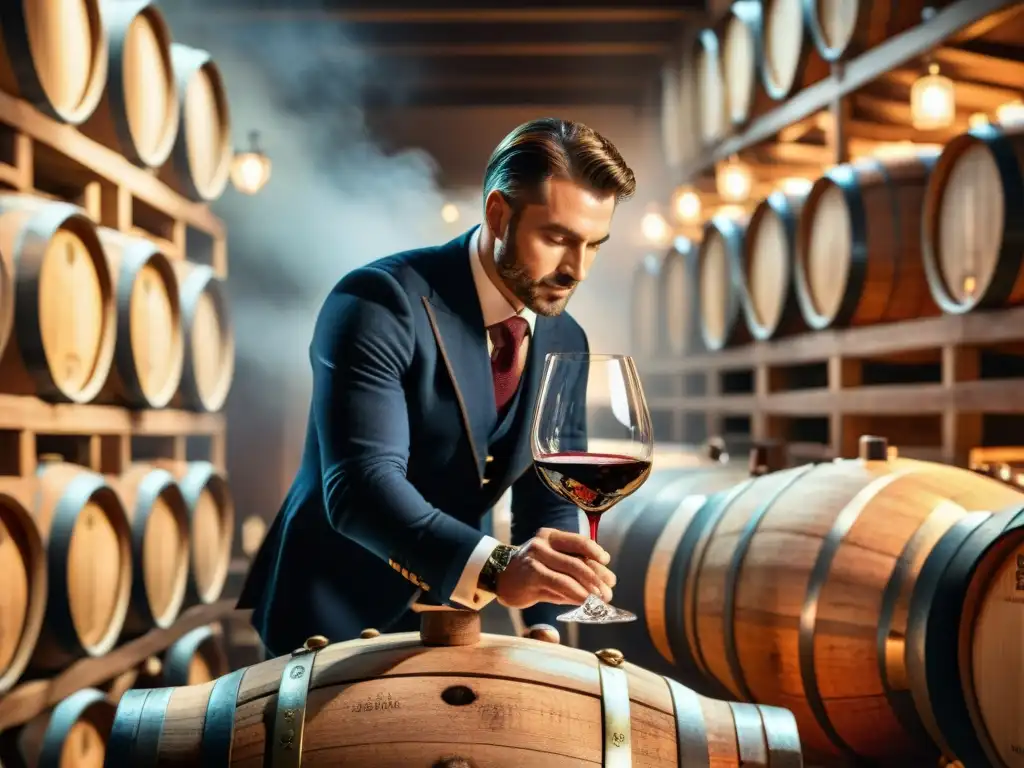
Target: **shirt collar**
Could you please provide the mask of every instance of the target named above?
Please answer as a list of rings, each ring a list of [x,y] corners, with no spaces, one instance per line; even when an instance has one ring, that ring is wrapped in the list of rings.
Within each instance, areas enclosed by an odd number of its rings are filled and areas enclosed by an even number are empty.
[[[485,327],[497,324],[517,314],[527,321],[530,333],[534,331],[536,316],[535,312],[525,306],[518,314],[487,275],[482,264],[479,248],[479,227],[471,236],[468,250],[472,272],[481,307]]]

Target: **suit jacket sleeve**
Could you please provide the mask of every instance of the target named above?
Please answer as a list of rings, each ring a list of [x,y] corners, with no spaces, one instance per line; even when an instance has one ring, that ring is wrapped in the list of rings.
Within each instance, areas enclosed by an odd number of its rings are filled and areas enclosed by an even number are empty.
[[[392,276],[379,268],[367,267],[348,274],[329,295],[317,319],[311,350],[313,377],[312,409],[319,444],[325,509],[332,527],[383,559],[392,560],[420,578],[421,586],[442,603],[448,601],[466,561],[482,537],[481,532],[429,504],[406,478],[410,444],[409,421],[403,382],[412,360],[414,339],[413,304]]]
[[[580,533],[579,508],[552,492],[541,480],[535,468],[531,466],[513,485],[511,507],[513,544],[523,544],[535,535],[540,528],[552,528],[576,533]],[[582,449],[586,447],[586,391],[587,379],[585,368],[575,387],[574,402],[580,404],[574,411],[574,422],[566,428],[562,435],[571,440],[573,448]],[[528,628],[542,623],[558,628],[557,616],[570,608],[550,603],[539,603],[522,611],[524,622]],[[585,335],[581,329],[580,351],[589,352],[589,346]]]

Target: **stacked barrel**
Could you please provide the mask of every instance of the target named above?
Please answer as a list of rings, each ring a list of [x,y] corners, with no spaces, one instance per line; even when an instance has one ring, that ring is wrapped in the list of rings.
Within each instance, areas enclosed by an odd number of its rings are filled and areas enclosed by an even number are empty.
[[[652,285],[687,284],[686,292],[637,293],[636,315],[645,319],[634,327],[637,337],[651,327],[652,356],[677,356],[700,347],[708,351],[805,332],[845,328],[1024,304],[1024,228],[1019,215],[1024,177],[1024,122],[983,123],[947,143],[940,151],[908,148],[905,152],[886,153],[831,167],[803,193],[777,191],[757,203],[749,217],[716,216],[706,222],[693,256],[685,261],[687,274],[668,277],[665,265],[680,261],[674,245],[662,266],[646,266],[641,279]],[[688,344],[667,343],[669,337],[688,339]],[[694,320],[700,332],[691,332]]]
[[[103,404],[135,412],[174,408],[182,418],[221,410],[229,391],[234,367],[233,339],[222,276],[134,226],[101,227],[83,208],[50,195],[24,190],[0,193],[0,393],[65,405],[54,417],[74,418],[75,410]],[[78,659],[106,655],[120,643],[155,629],[170,628],[185,608],[218,600],[227,576],[235,518],[224,468],[207,461],[156,460],[132,464],[127,439],[114,473],[74,463],[78,457],[42,454],[20,492],[0,492],[0,701],[20,680],[57,673]],[[216,199],[226,188],[232,156],[227,101],[217,67],[207,53],[175,42],[156,4],[147,0],[71,0],[55,15],[46,3],[12,0],[10,12],[0,13],[0,90],[35,107],[40,124],[61,124],[93,141],[96,153],[118,153],[131,164],[151,172],[184,201],[203,204]],[[25,726],[17,737],[22,759],[32,765],[99,765],[114,708],[104,691],[81,690]],[[193,647],[169,651],[173,683],[200,680],[202,661],[210,678],[226,671],[206,638],[193,638]],[[4,407],[15,408],[18,398],[9,397]]]
[[[589,649],[613,645],[641,665],[671,677],[704,695],[787,708],[794,714],[810,764],[861,763],[900,766],[932,764],[940,756],[979,768],[1017,765],[1019,645],[1004,640],[1017,635],[1021,620],[1019,590],[1024,587],[1024,494],[1004,483],[955,467],[896,458],[883,438],[864,436],[859,457],[746,476],[747,468],[727,463],[655,472],[639,492],[621,503],[601,527],[619,579],[613,604],[640,616],[635,624],[581,626],[580,646]]]

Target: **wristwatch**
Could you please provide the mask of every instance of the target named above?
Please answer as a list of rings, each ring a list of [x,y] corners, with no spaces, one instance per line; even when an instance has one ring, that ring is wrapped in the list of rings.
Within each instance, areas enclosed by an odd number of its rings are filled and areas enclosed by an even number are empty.
[[[519,549],[518,547],[504,544],[498,544],[491,553],[481,569],[478,579],[478,588],[493,594],[497,593],[497,578],[508,566],[513,556]]]

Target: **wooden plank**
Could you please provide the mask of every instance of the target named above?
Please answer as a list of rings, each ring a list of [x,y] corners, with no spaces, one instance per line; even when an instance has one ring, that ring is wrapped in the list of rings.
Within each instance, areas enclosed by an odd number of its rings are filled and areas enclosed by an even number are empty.
[[[212,213],[206,204],[189,201],[146,171],[133,165],[118,153],[83,135],[73,126],[61,124],[43,115],[28,104],[8,94],[0,92],[0,121],[13,128],[52,148],[64,156],[110,182],[127,188],[133,196],[171,217],[180,219],[214,237],[224,237],[224,224]]]
[[[84,404],[51,404],[31,396],[0,394],[0,430],[25,430],[45,434],[110,434],[163,435],[218,434],[225,430],[225,416],[220,413],[210,414],[170,409],[145,411],[135,411],[115,406]]]
[[[69,695],[82,688],[98,686],[126,671],[143,663],[145,659],[164,650],[191,630],[227,618],[235,609],[235,600],[224,600],[210,605],[195,606],[185,611],[174,625],[166,629],[156,629],[119,647],[102,657],[81,659],[52,679],[27,681],[0,697],[0,732],[27,722],[43,711],[54,706]]]
[[[1018,4],[1019,0],[956,0],[935,15],[932,19],[890,39],[836,68],[829,77],[804,89],[770,112],[757,119],[742,133],[728,138],[681,169],[682,180],[688,181],[714,168],[715,164],[750,147],[770,139],[784,128],[828,107],[837,98],[853,93],[888,72],[913,61],[984,17]]]
[[[1024,61],[998,58],[956,48],[945,47],[935,51],[935,58],[946,74],[958,80],[962,79],[996,84],[1011,89],[1019,89],[1024,81]]]

